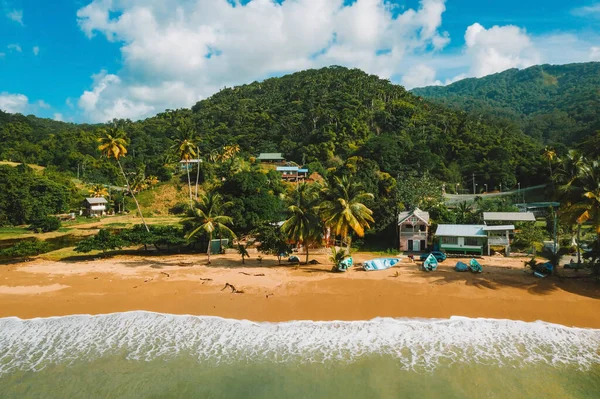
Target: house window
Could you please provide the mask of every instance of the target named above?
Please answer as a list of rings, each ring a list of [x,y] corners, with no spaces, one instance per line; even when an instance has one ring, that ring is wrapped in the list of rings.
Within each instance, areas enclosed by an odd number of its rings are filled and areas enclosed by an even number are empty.
[[[424,225],[419,225],[419,229],[421,232],[425,232],[426,230],[426,226]]]
[[[458,237],[442,237],[442,244],[455,245],[459,244],[458,243]]]
[[[478,238],[470,237],[466,237],[464,240],[464,244],[468,246],[479,246],[480,244],[480,243]]]

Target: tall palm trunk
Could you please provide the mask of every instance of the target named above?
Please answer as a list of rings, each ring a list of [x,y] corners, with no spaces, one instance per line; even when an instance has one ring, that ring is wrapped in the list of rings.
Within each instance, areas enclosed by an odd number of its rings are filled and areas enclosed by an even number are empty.
[[[195,199],[198,200],[198,192],[199,176],[199,172],[200,172],[199,168],[200,164],[199,153],[199,149],[197,146],[197,155],[198,153],[197,159],[197,174],[196,178],[195,195]]]
[[[134,200],[139,214],[141,218],[142,222],[145,227],[145,228],[149,233],[149,229],[147,225],[143,215],[139,204],[136,197],[131,188],[123,168],[118,158],[117,157],[117,162],[120,168],[122,174],[126,182],[127,187],[132,196]]]
[[[306,249],[306,259],[305,263],[308,265],[309,259],[309,247],[308,242],[305,242],[304,245]]]
[[[190,209],[193,208],[193,204],[192,193],[191,183],[189,169],[189,160],[186,160],[186,168],[188,183],[189,192],[190,204]]]
[[[209,235],[209,241],[207,251],[207,256],[208,258],[207,263],[210,264],[211,247],[212,239],[212,232],[210,232]]]

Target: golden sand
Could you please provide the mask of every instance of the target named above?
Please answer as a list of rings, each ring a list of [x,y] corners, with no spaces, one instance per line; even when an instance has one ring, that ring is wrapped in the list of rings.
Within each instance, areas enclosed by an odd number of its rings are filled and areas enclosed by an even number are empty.
[[[510,319],[529,321],[541,320],[571,326],[600,328],[600,288],[597,284],[576,279],[553,277],[538,279],[525,271],[522,258],[487,257],[481,260],[485,272],[479,274],[459,273],[452,270],[456,260],[448,259],[433,273],[420,272],[416,264],[404,261],[394,268],[383,271],[367,272],[354,268],[346,273],[330,273],[331,266],[324,255],[314,256],[321,264],[296,267],[287,265],[278,266],[274,258],[266,257],[261,263],[252,257],[242,266],[240,256],[228,255],[214,256],[212,264],[206,267],[206,255],[180,255],[165,257],[156,256],[120,257],[77,262],[36,260],[32,262],[0,266],[0,317],[16,316],[26,318],[81,314],[100,314],[136,310],[181,314],[208,315],[259,321],[312,320],[363,320],[378,317],[404,317],[445,318],[459,316]],[[354,256],[357,263],[372,258],[372,255],[359,253]],[[228,283],[240,292],[235,293]],[[569,270],[567,278],[575,274]]]

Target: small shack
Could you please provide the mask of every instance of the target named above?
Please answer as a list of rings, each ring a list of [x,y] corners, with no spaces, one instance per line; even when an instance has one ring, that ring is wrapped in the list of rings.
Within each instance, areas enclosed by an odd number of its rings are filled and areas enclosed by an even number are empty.
[[[511,236],[514,235],[515,227],[513,224],[508,224],[506,223],[525,222],[535,222],[536,220],[535,215],[531,212],[484,212],[483,215],[484,222],[487,226],[483,229],[488,233],[487,251],[488,255],[491,254],[491,246],[504,246],[506,256],[510,255]]]
[[[289,182],[304,182],[308,175],[308,169],[301,168],[297,166],[280,166],[275,169],[282,174],[282,180]]]
[[[108,201],[103,197],[94,197],[92,198],[87,198],[83,201],[82,205],[84,209],[83,214],[86,216],[103,216],[106,212]]]
[[[430,221],[430,216],[428,212],[423,211],[416,207],[413,211],[407,211],[399,213],[398,222],[399,250],[415,252],[423,251],[427,249],[427,242],[429,233]]]
[[[283,164],[285,163],[285,159],[282,155],[282,153],[260,153],[257,159],[259,162],[264,163],[279,164]]]
[[[485,229],[486,225],[461,225],[439,224],[435,234],[439,239],[439,247],[441,251],[452,252],[467,254],[474,254],[483,255],[483,249],[487,236]]]

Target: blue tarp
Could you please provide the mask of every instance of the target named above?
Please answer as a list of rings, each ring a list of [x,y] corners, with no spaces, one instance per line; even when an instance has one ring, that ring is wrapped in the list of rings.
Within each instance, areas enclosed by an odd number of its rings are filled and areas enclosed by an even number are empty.
[[[477,272],[481,273],[482,271],[482,267],[474,258],[472,259],[471,259],[469,267],[472,272]]]
[[[469,266],[468,265],[464,263],[459,261],[459,263],[458,261],[455,267],[455,270],[459,272],[465,272],[469,270]]]
[[[437,269],[438,263],[437,259],[432,255],[434,254],[429,254],[429,255],[426,259],[423,264],[423,267],[425,271],[434,271]]]
[[[367,271],[372,271],[389,269],[400,262],[400,258],[378,258],[376,259],[368,260],[363,263],[363,269]]]

